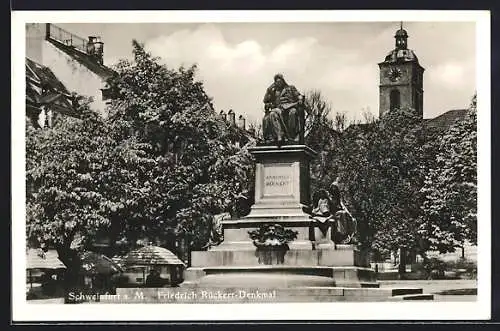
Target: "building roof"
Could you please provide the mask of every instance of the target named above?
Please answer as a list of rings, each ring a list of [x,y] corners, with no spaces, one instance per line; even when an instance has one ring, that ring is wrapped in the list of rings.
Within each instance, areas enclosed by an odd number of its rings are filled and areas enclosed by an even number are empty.
[[[70,93],[64,85],[49,68],[26,57],[26,115],[33,120],[37,119],[44,106],[55,112],[76,118],[81,117],[77,110],[78,104],[78,100],[74,98],[74,93]]]
[[[424,119],[426,127],[429,128],[439,130],[445,130],[447,129],[459,120],[464,119],[467,114],[468,109],[454,109],[446,112],[434,118]]]
[[[433,118],[424,119],[424,126],[429,129],[434,130],[441,131],[445,131],[458,121],[465,118],[469,110],[467,109],[454,109],[446,112]],[[372,123],[357,123],[349,125],[344,132],[350,132],[358,129],[364,133],[372,127]]]
[[[57,48],[65,53],[94,73],[104,79],[108,78],[114,74],[114,70],[100,63],[94,56],[86,52],[87,41],[60,28],[50,23],[48,30],[47,40]]]
[[[393,64],[391,63],[396,63],[413,62],[418,64],[418,59],[414,51],[407,48],[407,44],[406,41],[408,37],[407,31],[403,29],[403,25],[401,21],[401,25],[399,30],[397,30],[395,34],[396,42],[395,48],[389,52],[385,58],[384,62],[380,63],[381,64],[388,63]]]
[[[407,39],[408,35],[408,34],[406,30],[405,30],[401,27],[400,29],[396,31],[395,37],[406,37]]]
[[[72,96],[63,84],[48,67],[42,65],[26,57],[26,103],[27,111],[32,112],[39,113],[42,106],[49,105],[53,110],[73,116],[77,116],[72,101]]]
[[[33,83],[39,82],[42,88],[51,89],[60,93],[69,95],[68,91],[62,82],[60,82],[52,71],[47,67],[35,62],[28,58],[26,58],[26,73],[27,77],[35,81]]]

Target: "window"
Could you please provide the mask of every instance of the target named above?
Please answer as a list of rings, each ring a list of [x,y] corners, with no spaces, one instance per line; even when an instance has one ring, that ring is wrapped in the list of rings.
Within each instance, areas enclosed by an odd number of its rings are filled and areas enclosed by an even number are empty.
[[[400,107],[400,94],[399,90],[395,89],[391,91],[390,96],[390,110],[399,109]]]

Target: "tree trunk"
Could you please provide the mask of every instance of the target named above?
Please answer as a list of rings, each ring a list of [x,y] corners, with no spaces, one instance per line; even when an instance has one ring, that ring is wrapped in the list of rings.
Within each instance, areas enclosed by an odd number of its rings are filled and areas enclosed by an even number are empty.
[[[59,259],[63,262],[66,267],[66,270],[64,276],[64,285],[65,297],[68,292],[74,290],[79,284],[79,279],[80,259],[77,252],[69,247],[69,245],[58,245],[56,248],[58,255]]]
[[[407,250],[405,247],[401,247],[400,249],[399,256],[399,264],[398,271],[400,278],[404,279],[406,273],[407,255]]]
[[[427,251],[422,249],[419,252],[423,260],[422,263],[425,274],[424,273],[425,279],[430,279],[430,271],[427,270],[427,267],[429,259],[427,255]]]

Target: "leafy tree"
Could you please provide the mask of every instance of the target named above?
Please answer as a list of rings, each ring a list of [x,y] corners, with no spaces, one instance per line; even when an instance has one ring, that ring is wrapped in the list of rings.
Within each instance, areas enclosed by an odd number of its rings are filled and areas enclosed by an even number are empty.
[[[151,198],[156,201],[148,217],[161,223],[168,222],[168,228],[189,238],[190,245],[197,250],[205,244],[208,230],[207,220],[203,213],[215,213],[232,208],[240,193],[252,190],[247,184],[253,170],[249,154],[246,148],[240,148],[240,143],[246,142],[243,131],[222,121],[214,111],[210,99],[204,91],[202,83],[195,80],[196,65],[189,68],[180,67],[177,71],[172,70],[145,51],[142,45],[133,41],[134,62],[121,61],[117,66],[118,75],[109,82],[113,89],[117,92],[113,100],[114,118],[131,122],[138,139],[152,146],[151,156],[156,162],[150,182],[155,195]]]
[[[420,231],[424,237],[431,237],[426,244],[430,249],[442,252],[452,251],[456,246],[461,246],[467,240],[475,244],[477,243],[477,115],[474,97],[470,108],[465,118],[456,122],[436,143],[436,152],[435,162],[425,177],[425,183],[421,190],[425,198],[422,205],[422,209],[424,214]]]
[[[331,171],[335,147],[340,133],[345,125],[345,114],[336,113],[335,121],[330,118],[331,114],[331,104],[327,101],[319,90],[310,90],[305,95],[305,108],[306,112],[305,125],[305,143],[319,154],[311,163],[311,191],[314,192],[320,188],[327,186],[333,181],[328,175]]]
[[[381,118],[370,123],[351,125],[341,135],[335,150],[335,157],[330,169],[335,172],[330,177],[339,176],[342,190],[348,207],[357,219],[362,246],[383,253],[399,250],[415,250],[425,258],[427,250],[452,251],[466,239],[475,242],[476,230],[476,112],[471,110],[466,120],[457,123],[438,139],[411,110],[402,109],[387,113]]]
[[[58,251],[59,257],[68,268],[70,275],[79,268],[78,249],[90,243],[99,228],[110,226],[110,219],[115,211],[121,208],[120,202],[113,197],[113,190],[116,186],[115,179],[124,180],[123,176],[114,174],[113,166],[118,160],[117,150],[119,143],[113,140],[107,127],[94,114],[86,113],[83,120],[68,117],[61,120],[56,126],[42,130],[37,130],[32,127],[27,128],[26,146],[27,196],[27,236],[29,245],[45,248],[52,247]]]
[[[370,242],[373,249],[385,251],[389,251],[406,246],[415,246],[418,240],[415,235],[414,222],[420,213],[418,191],[421,186],[423,168],[421,167],[424,156],[422,152],[422,129],[421,120],[410,110],[400,110],[387,113],[384,117],[370,124],[358,125],[345,135],[339,162],[341,166],[340,177],[345,186],[349,204],[351,205],[365,236],[362,241],[366,244]]]
[[[133,41],[134,62],[122,61],[116,67],[117,76],[111,78],[109,83],[113,92],[109,118],[104,121],[88,110],[81,120],[66,118],[53,128],[38,131],[31,128],[27,130],[27,185],[32,188],[28,194],[28,237],[32,244],[56,247],[63,262],[70,268],[77,264],[75,248],[87,249],[103,237],[111,243],[111,252],[126,251],[143,239],[175,250],[177,241],[184,239],[190,248],[198,249],[204,246],[208,238],[210,214],[233,208],[238,198],[251,189],[252,164],[246,147],[240,147],[242,143],[253,143],[242,131],[220,120],[212,109],[211,101],[204,91],[202,83],[195,80],[196,67],[171,69],[145,51],[142,45]]]
[[[421,197],[419,191],[423,183],[427,156],[424,149],[425,139],[422,120],[409,109],[402,109],[385,114],[381,119],[372,119],[366,123],[354,123],[339,133],[337,140],[327,156],[329,163],[324,171],[327,181],[323,181],[322,186],[329,185],[334,179],[338,178],[345,204],[357,220],[359,240],[362,249],[371,249],[384,254],[399,249],[419,247],[421,238],[418,233]]]

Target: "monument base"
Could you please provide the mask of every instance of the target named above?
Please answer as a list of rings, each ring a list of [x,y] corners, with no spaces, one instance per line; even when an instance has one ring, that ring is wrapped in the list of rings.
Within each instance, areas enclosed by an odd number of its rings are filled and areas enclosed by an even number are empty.
[[[292,248],[285,252],[283,262],[279,265],[286,266],[310,266],[339,267],[343,266],[348,267],[354,266],[363,267],[369,267],[368,259],[366,254],[352,247],[348,249],[324,249],[320,250],[304,249],[294,249]],[[259,261],[257,252],[255,246],[250,243],[253,246],[248,249],[227,249],[231,247],[214,247],[214,249],[207,251],[193,251],[191,254],[191,267],[202,267],[231,266],[240,267],[249,266],[249,267],[262,265]]]
[[[225,241],[207,251],[195,251],[191,253],[191,267],[184,271],[184,282],[176,289],[160,289],[156,291],[156,299],[154,289],[141,290],[151,294],[151,302],[162,302],[157,293],[183,291],[197,302],[212,302],[209,294],[217,293],[215,302],[253,302],[245,293],[269,292],[274,294],[269,302],[371,301],[384,301],[395,296],[394,289],[380,289],[376,279],[376,272],[369,267],[367,255],[352,245],[335,245],[331,239],[331,229],[320,225],[304,212],[304,207],[310,204],[309,162],[316,153],[308,147],[303,145],[257,146],[250,150],[256,161],[255,202],[248,216],[239,219],[222,220]],[[288,249],[275,249],[257,250],[248,232],[268,223],[278,224],[297,233],[297,238],[288,243]],[[422,289],[408,289],[399,293],[421,298]]]
[[[269,265],[264,266],[247,266],[241,267],[229,266],[207,267],[192,267],[187,270],[184,275],[185,279],[180,287],[191,287],[195,286],[212,287],[224,287],[231,286],[244,288],[253,287],[287,288],[300,286],[307,287],[328,287],[339,286],[355,288],[366,287],[375,288],[379,287],[376,278],[375,272],[371,268],[353,267],[304,266]]]

